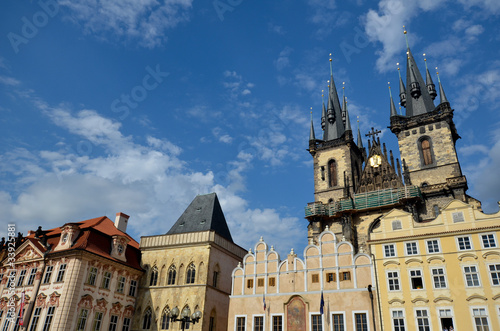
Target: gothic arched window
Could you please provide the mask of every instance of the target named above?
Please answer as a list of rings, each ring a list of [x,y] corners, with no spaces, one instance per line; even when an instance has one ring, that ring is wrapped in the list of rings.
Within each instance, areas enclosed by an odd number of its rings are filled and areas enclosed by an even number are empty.
[[[156,266],[152,268],[151,272],[150,283],[149,285],[151,286],[155,286],[157,285],[158,275],[158,270]]]
[[[168,273],[167,285],[173,285],[175,284],[176,276],[176,269],[175,265],[171,265],[169,268]]]
[[[333,187],[337,186],[337,168],[335,160],[330,160],[328,163],[328,173],[329,187]]]
[[[146,310],[143,318],[143,322],[142,329],[148,330],[151,328],[151,324],[152,314],[151,308],[147,308],[147,310]]]
[[[429,138],[425,138],[421,140],[420,144],[423,162],[423,165],[429,165],[433,163],[430,140]]]
[[[169,308],[167,306],[163,311],[161,319],[161,330],[168,330],[170,327]]]
[[[193,284],[195,281],[196,269],[193,263],[192,263],[187,267],[186,280],[186,284]]]

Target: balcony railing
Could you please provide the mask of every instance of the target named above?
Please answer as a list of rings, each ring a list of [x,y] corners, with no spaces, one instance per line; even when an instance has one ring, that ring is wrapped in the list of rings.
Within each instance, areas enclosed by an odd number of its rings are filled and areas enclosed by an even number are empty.
[[[309,203],[305,208],[305,213],[306,217],[313,216],[332,216],[341,211],[357,209],[358,210],[397,204],[401,203],[405,199],[418,197],[422,197],[419,187],[413,185],[400,188],[386,189],[363,193],[355,194],[353,198],[344,199],[327,204],[326,205],[320,202]]]

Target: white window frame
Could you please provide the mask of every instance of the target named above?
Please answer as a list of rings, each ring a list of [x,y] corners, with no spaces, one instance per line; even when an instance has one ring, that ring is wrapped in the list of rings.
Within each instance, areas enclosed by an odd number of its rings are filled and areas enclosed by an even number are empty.
[[[386,270],[387,288],[389,292],[394,292],[401,291],[401,274],[399,269],[390,269]],[[396,272],[398,276],[397,277],[397,281],[398,289],[396,290],[391,290],[390,288],[390,284],[389,279],[390,281],[389,273],[393,273]],[[395,278],[390,278],[393,279]]]
[[[489,278],[491,286],[500,286],[500,277],[498,278],[499,284],[493,284],[492,270],[491,272],[490,267],[492,265],[499,265],[500,267],[500,263],[489,263],[487,264],[486,265],[488,270]],[[500,276],[500,269],[495,272],[498,273]]]
[[[371,330],[370,315],[368,310],[353,310],[352,313],[352,327],[354,331],[356,331],[356,324],[355,315],[358,314],[366,314],[367,321],[367,325],[368,331],[370,331]]]
[[[431,267],[430,270],[430,274],[432,282],[433,289],[439,290],[442,289],[448,289],[448,281],[447,279],[446,268],[443,266],[436,267],[438,266],[434,267]],[[435,275],[433,274],[433,270],[435,270],[439,269],[443,270],[443,275],[446,287],[436,287],[434,277],[439,277],[442,275]]]
[[[394,331],[395,331],[394,323],[394,319],[393,312],[395,311],[399,311],[403,312],[403,317],[402,317],[404,325],[404,330],[407,330],[408,328],[406,321],[406,316],[405,309],[402,307],[398,308],[392,308],[390,309],[391,323],[391,329]]]
[[[26,285],[27,286],[32,286],[34,283],[36,277],[37,269],[39,269],[35,267],[30,270],[30,272]]]
[[[253,314],[252,317],[252,323],[251,330],[253,331],[254,329],[255,316],[256,317],[262,317],[263,319],[263,330],[265,330],[266,321],[265,314]]]
[[[409,241],[404,243],[405,255],[408,256],[414,256],[419,255],[419,248],[418,241]],[[414,254],[408,254],[408,244],[415,244],[416,249],[416,253]]]
[[[67,263],[64,263],[60,265],[58,271],[55,282],[64,282],[64,279],[65,273],[67,269]],[[61,269],[62,268],[64,269]]]
[[[384,244],[383,247],[383,253],[385,258],[396,257],[397,257],[397,253],[396,244],[392,243],[388,243],[390,244]],[[391,246],[393,247],[394,255],[387,255],[386,252],[386,246]]]
[[[474,329],[476,329],[476,325],[475,320],[476,315],[474,315],[474,309],[484,309],[484,310],[486,313],[486,315],[478,315],[476,316],[486,317],[488,324],[489,329],[492,330],[492,325],[489,313],[488,308],[487,306],[470,306],[470,310],[472,321],[472,325]]]
[[[443,310],[447,310],[451,311],[451,316],[447,317],[452,319],[452,322],[455,330],[457,329],[456,326],[457,326],[456,323],[455,318],[454,311],[452,306],[438,306],[440,307],[436,307],[436,315],[438,319],[438,323],[442,322],[441,321],[442,316],[440,315],[440,311]]]
[[[464,283],[466,288],[475,288],[480,287],[482,286],[481,281],[481,279],[479,269],[477,264],[472,264],[470,265],[463,265],[462,267],[464,278]],[[469,286],[467,282],[466,272],[465,269],[467,267],[475,267],[476,271],[475,270],[475,274],[477,274],[477,277],[479,285],[477,285]]]
[[[481,243],[481,247],[484,249],[498,248],[498,243],[496,235],[496,233],[482,233],[478,235]],[[491,235],[493,236],[494,244],[494,246],[486,247],[485,247],[483,239],[483,236],[488,236]]]
[[[474,246],[472,241],[472,237],[469,235],[462,235],[464,236],[459,236],[455,237],[456,241],[456,246],[458,251],[470,251],[474,249]],[[468,238],[469,244],[470,244],[470,248],[462,249],[460,247],[460,242],[459,242],[461,238]]]
[[[428,254],[437,254],[442,253],[441,244],[440,245],[440,240],[436,238],[437,239],[430,239],[425,241],[426,250]],[[428,243],[432,241],[436,241],[437,242],[438,250],[437,252],[430,252],[429,248],[429,244]]]
[[[415,325],[415,331],[419,331],[418,328],[418,320],[417,311],[426,311],[427,314],[426,315],[429,325],[429,330],[432,331],[432,322],[429,308],[427,307],[415,307],[414,309],[414,313],[415,321],[414,319]]]
[[[333,330],[334,326],[333,322],[334,324],[333,316],[336,315],[342,315],[342,316],[344,331],[347,331],[346,318],[346,312],[344,311],[331,311],[330,314],[330,322],[331,330]]]
[[[269,330],[273,331],[273,326],[274,328],[273,321],[273,317],[276,316],[281,316],[282,320],[282,330],[285,330],[285,320],[283,312],[282,314],[271,314],[270,317],[269,326]]]
[[[238,318],[244,318],[245,320],[245,325],[244,323],[245,327],[244,330],[247,331],[247,315],[235,315],[234,324],[234,330],[237,331],[237,326],[238,326],[237,324]],[[252,324],[253,326],[253,321]]]
[[[408,277],[410,288],[413,292],[414,290],[417,291],[424,290],[426,289],[424,277],[424,273],[422,268],[410,268],[412,269],[408,269]],[[420,276],[422,280],[422,289],[416,289],[413,288],[411,272],[413,271],[418,271],[420,272]]]
[[[312,325],[312,317],[313,315],[317,315],[321,316],[322,330],[326,329],[325,328],[324,314],[322,314],[318,311],[319,312],[309,312],[309,330],[313,330]]]

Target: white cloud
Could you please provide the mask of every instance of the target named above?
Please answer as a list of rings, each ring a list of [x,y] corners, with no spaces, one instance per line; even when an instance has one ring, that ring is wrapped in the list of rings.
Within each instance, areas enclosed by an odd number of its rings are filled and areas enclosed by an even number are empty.
[[[278,71],[282,70],[290,65],[290,61],[289,57],[293,50],[292,48],[287,46],[280,52],[279,57],[275,61],[274,63]]]
[[[132,40],[137,42],[141,46],[149,48],[153,48],[164,43],[167,39],[165,32],[169,29],[173,28],[179,24],[189,20],[189,11],[192,6],[192,0],[165,0],[161,1],[151,0],[144,0],[140,1],[132,0],[115,0],[103,1],[83,0],[78,2],[66,0],[60,0],[60,5],[69,9],[68,19],[83,26],[85,33],[92,34],[104,39],[113,39],[106,36],[110,33],[126,40]]]
[[[500,2],[496,0],[459,0],[460,3],[468,10],[473,7],[477,7],[485,11],[486,14],[495,14],[495,15],[500,13]]]
[[[10,86],[15,86],[20,84],[21,83],[17,80],[11,77],[4,76],[0,76],[0,84],[2,84]],[[1,64],[0,62],[0,68],[1,66],[2,62]]]

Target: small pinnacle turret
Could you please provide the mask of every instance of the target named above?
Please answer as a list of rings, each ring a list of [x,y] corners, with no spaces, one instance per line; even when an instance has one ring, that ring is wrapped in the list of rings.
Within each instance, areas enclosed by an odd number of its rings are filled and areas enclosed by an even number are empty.
[[[390,117],[397,116],[398,116],[395,105],[393,99],[390,84],[390,82],[388,86],[390,98]]]
[[[345,96],[344,95],[344,99],[343,106],[344,106],[343,111],[345,114],[345,131],[352,131],[351,126],[349,115],[347,107],[347,100]]]
[[[399,63],[397,63],[398,67],[399,83],[399,90],[400,102],[401,106],[406,107],[406,91],[401,75],[399,65]]]
[[[311,117],[310,130],[310,134],[309,141],[311,142],[316,140],[315,135],[313,121],[312,110],[311,112]]]
[[[438,79],[439,88],[440,96],[440,103],[447,103],[448,101],[446,97],[445,93],[440,80],[439,73],[438,71],[436,71],[436,72]],[[436,69],[437,70],[437,66]]]
[[[427,62],[426,63],[425,52],[423,55],[426,68],[426,86],[428,91],[430,95],[433,100],[436,98],[437,94],[435,87],[435,85],[433,82],[432,78],[428,69]]]

